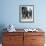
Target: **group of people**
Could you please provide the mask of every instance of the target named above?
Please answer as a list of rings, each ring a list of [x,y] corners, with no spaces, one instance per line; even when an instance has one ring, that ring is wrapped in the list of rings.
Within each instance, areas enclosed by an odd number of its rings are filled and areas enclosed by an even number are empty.
[[[22,18],[26,18],[24,19],[32,17],[32,11],[30,7],[28,11],[27,7],[22,7]]]

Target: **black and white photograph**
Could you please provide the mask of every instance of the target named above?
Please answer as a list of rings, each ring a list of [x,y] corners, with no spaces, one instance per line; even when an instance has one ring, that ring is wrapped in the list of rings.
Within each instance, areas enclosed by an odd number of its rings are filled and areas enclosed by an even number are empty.
[[[33,22],[34,20],[34,5],[20,5],[19,10],[19,18],[20,22]]]

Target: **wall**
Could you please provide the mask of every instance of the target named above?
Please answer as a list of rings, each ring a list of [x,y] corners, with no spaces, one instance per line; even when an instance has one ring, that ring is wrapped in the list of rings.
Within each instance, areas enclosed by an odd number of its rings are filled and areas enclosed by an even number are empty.
[[[46,2],[46,1],[41,0],[43,1],[39,0],[1,0],[1,9],[0,22],[0,26],[2,24],[6,26],[10,24],[12,24],[17,28],[27,28],[31,27],[29,28],[34,27],[40,27],[38,26],[46,28],[46,21],[45,23],[46,17],[46,4],[45,6]],[[20,23],[19,20],[19,5],[34,5],[34,23]]]
[[[46,0],[0,0],[0,32],[3,26],[3,28],[10,24],[12,24],[17,28],[30,28],[28,27],[33,28],[38,28],[36,27],[42,28],[46,33],[46,7],[45,3],[46,5]],[[20,23],[19,20],[19,5],[34,5],[34,23]]]

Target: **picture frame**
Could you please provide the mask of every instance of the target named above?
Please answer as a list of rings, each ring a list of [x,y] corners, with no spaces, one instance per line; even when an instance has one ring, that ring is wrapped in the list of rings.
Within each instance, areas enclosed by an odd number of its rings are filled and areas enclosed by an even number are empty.
[[[19,5],[19,21],[21,22],[28,23],[26,22],[30,23],[28,22],[34,22],[34,5]]]

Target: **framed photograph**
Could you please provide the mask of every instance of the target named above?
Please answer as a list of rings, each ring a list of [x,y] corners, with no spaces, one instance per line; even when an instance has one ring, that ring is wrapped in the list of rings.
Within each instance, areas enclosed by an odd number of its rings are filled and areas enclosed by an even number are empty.
[[[22,22],[34,22],[34,5],[20,5],[19,8],[19,21]]]

